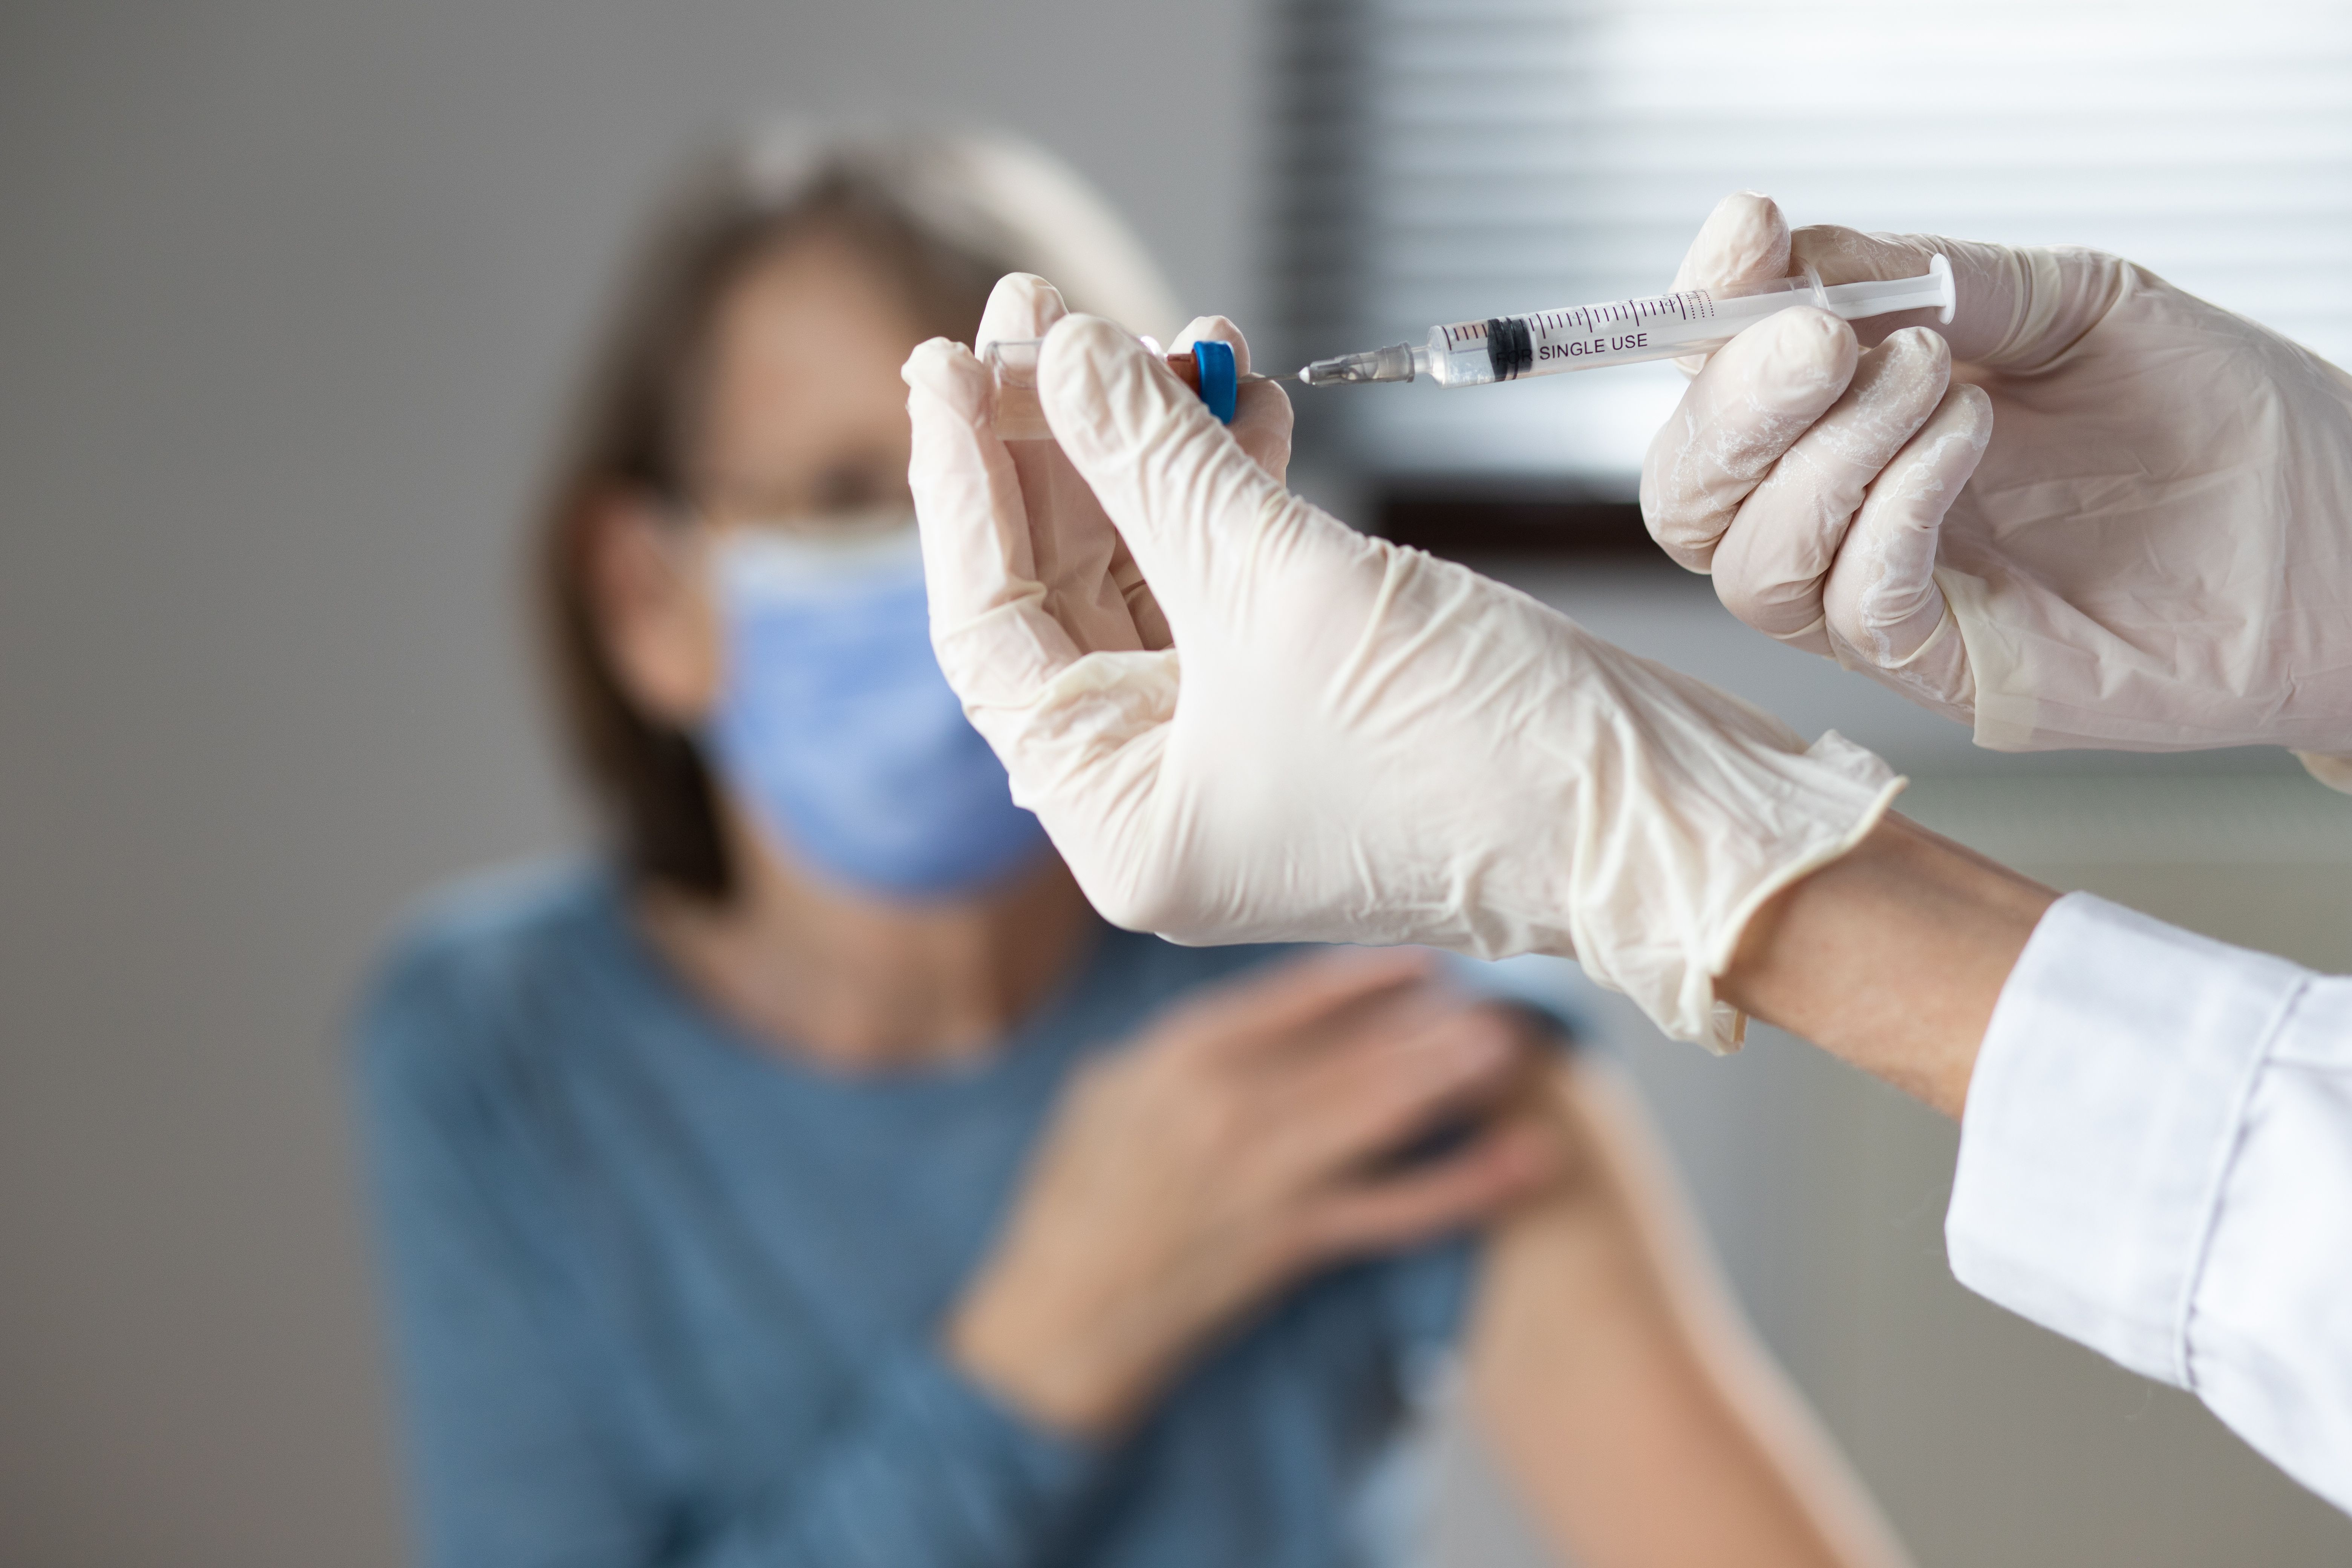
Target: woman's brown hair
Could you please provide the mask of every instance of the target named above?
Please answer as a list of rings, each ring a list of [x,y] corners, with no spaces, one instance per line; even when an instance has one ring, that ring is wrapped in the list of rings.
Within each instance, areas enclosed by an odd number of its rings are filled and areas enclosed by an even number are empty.
[[[760,172],[757,160],[737,153],[702,159],[662,205],[623,288],[572,416],[572,430],[540,514],[532,584],[545,656],[570,747],[607,822],[614,851],[629,879],[713,902],[728,901],[736,886],[709,764],[695,737],[646,713],[628,698],[606,650],[589,588],[588,554],[594,517],[614,497],[635,497],[683,515],[694,503],[692,466],[716,309],[740,279],[787,245],[820,235],[845,247],[903,297],[924,331],[971,342],[994,280],[1022,262],[1021,247],[918,211],[909,174],[939,149],[906,142],[847,145],[804,159],[788,178]]]

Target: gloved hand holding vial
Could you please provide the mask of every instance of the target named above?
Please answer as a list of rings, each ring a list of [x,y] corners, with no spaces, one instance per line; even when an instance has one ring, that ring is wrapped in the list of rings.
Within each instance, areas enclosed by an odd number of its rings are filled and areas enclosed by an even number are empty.
[[[1594,977],[1633,996],[1671,1035],[1729,1049],[1742,1025],[1714,987],[1750,914],[1779,889],[1845,852],[1876,823],[1901,783],[1880,760],[1831,732],[1812,743],[1728,694],[1606,644],[1537,601],[1459,566],[1361,534],[1283,489],[1290,412],[1279,386],[1244,384],[1229,429],[1145,347],[1100,319],[1071,316],[1038,279],[1003,281],[983,324],[1007,323],[996,342],[1044,336],[1035,390],[1053,440],[1006,438],[997,430],[995,377],[962,346],[934,339],[908,361],[915,487],[940,665],[1097,909],[1117,922],[1195,944],[1273,938],[1434,945],[1488,958],[1531,952],[1577,955]]]

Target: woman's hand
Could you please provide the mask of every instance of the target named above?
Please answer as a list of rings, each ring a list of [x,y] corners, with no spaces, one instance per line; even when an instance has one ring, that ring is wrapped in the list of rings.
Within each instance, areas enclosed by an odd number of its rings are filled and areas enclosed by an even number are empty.
[[[949,1353],[981,1383],[1046,1426],[1088,1437],[1110,1436],[1133,1421],[1206,1340],[1288,1283],[1335,1260],[1410,1246],[1478,1219],[1543,1181],[1552,1167],[1552,1137],[1536,1118],[1492,1118],[1459,1149],[1400,1165],[1389,1157],[1436,1126],[1490,1107],[1526,1078],[1536,1026],[1514,1008],[1473,1005],[1433,981],[1425,953],[1321,955],[1250,978],[1177,1007],[1133,1045],[1093,1062],[1076,1078],[1042,1143],[1002,1240],[947,1325]]]

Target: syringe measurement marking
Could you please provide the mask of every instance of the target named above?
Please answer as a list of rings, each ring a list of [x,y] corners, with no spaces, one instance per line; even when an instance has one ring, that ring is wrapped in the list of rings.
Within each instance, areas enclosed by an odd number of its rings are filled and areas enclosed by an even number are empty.
[[[1528,318],[1545,340],[1536,345],[1536,360],[1583,359],[1652,348],[1647,331],[1632,331],[1650,321],[1674,318],[1688,322],[1713,314],[1710,300],[1698,291],[1680,291],[1667,296],[1642,297],[1563,310],[1548,311]],[[1578,340],[1565,342],[1552,341],[1572,327],[1579,331]]]
[[[1688,323],[1715,317],[1712,299],[1705,290],[1682,290],[1664,296],[1634,298],[1599,305],[1538,312],[1520,318],[1549,339],[1571,328],[1606,339],[1611,323],[1636,327],[1647,321],[1671,317]],[[1540,343],[1536,351],[1538,360],[1592,357],[1648,345],[1645,335],[1610,342]],[[1448,325],[1445,332],[1450,349],[1485,342],[1487,335],[1486,321]]]

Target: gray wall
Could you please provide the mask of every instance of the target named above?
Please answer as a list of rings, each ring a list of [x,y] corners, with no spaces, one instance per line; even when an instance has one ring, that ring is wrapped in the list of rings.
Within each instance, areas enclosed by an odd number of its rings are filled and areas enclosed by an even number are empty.
[[[0,27],[0,1561],[34,1565],[393,1563],[401,1549],[365,1244],[351,1181],[334,1050],[339,1018],[374,941],[404,900],[448,872],[567,842],[573,826],[544,749],[514,614],[516,530],[558,395],[616,248],[659,171],[692,135],[755,110],[1009,123],[1064,151],[1120,198],[1169,265],[1187,304],[1254,314],[1263,20],[1250,5],[924,3],[314,5],[13,5]],[[2315,1562],[2348,1553],[2344,1523],[2238,1451],[2195,1411],[1959,1295],[1943,1276],[1937,1230],[1950,1131],[1791,1044],[1769,1042],[1727,1068],[1640,1042],[1622,1026],[1759,1318],[1931,1558],[1952,1562]],[[1714,622],[1600,584],[1579,607],[1693,654]],[[1806,722],[1863,699],[1809,670],[1764,693]],[[1882,711],[1885,744],[1968,767]],[[1765,666],[1710,643],[1741,678]]]
[[[656,176],[690,138],[756,111],[1007,123],[1066,152],[1133,211],[1190,300],[1245,300],[1252,18],[1239,6],[1045,0],[986,6],[886,0],[807,4],[17,4],[0,13],[0,1560],[12,1564],[373,1564],[397,1561],[394,1496],[363,1237],[354,1206],[334,1053],[339,1017],[379,931],[413,893],[461,867],[556,845],[569,835],[514,625],[516,528],[564,380],[618,246]]]

